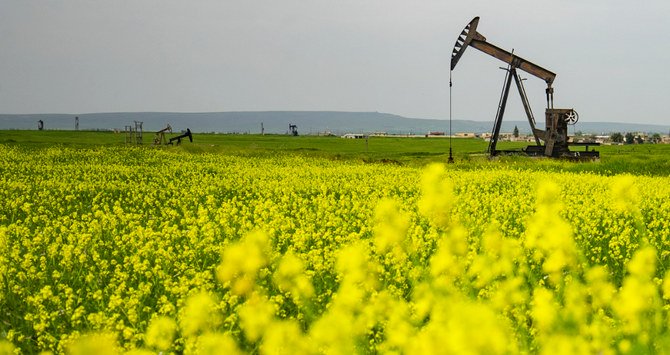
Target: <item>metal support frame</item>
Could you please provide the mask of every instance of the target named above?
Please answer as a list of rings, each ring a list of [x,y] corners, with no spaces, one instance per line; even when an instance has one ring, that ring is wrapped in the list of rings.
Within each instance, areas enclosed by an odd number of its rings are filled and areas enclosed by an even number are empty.
[[[513,78],[516,85],[533,134],[536,142],[537,146],[541,146],[540,140],[544,138],[544,131],[540,130],[535,127],[535,120],[522,81],[517,72],[516,68],[511,65],[506,69],[506,75],[497,113],[495,119],[491,139],[489,143],[488,151],[491,156],[496,156],[499,152],[496,148],[497,143],[509,93],[512,80]]]
[[[536,122],[532,112],[532,110],[526,94],[525,88],[523,85],[523,79],[520,78],[518,74],[514,70],[513,75],[524,107],[532,133],[536,142],[536,145],[540,146],[541,144],[540,137],[539,137],[542,131],[536,128]]]
[[[498,154],[496,147],[500,131],[501,125],[505,110],[511,84],[512,77],[517,75],[516,74],[515,68],[507,68],[506,71],[506,75],[504,84],[497,112],[495,119],[491,138],[489,144],[488,151],[491,156],[494,156]]]
[[[134,121],[135,125],[135,138],[136,144],[142,144],[143,140],[143,130],[142,125],[143,127],[143,122],[141,121]]]
[[[125,142],[126,144],[130,144],[133,142],[134,138],[134,134],[133,127],[129,125],[125,125],[124,129],[125,131]]]

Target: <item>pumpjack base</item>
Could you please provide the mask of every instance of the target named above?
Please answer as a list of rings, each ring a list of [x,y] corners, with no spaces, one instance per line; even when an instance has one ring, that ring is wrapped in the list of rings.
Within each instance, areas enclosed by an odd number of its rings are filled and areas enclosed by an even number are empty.
[[[599,146],[599,143],[568,143],[569,146],[581,146],[585,147],[585,151],[572,151],[565,147],[557,147],[555,146],[550,157],[579,161],[598,160],[600,156],[599,152],[594,150],[589,150],[589,146]],[[522,151],[529,156],[545,156],[546,147],[542,145],[533,145],[527,147]]]
[[[575,161],[588,161],[599,160],[600,156],[599,152],[594,150],[589,150],[589,146],[598,146],[600,143],[570,143],[571,146],[585,146],[585,151],[572,151],[568,149],[560,149],[556,146],[550,157]],[[496,150],[490,154],[492,157],[504,155],[524,155],[534,157],[545,157],[546,146],[540,145],[530,145],[523,149],[518,150]]]

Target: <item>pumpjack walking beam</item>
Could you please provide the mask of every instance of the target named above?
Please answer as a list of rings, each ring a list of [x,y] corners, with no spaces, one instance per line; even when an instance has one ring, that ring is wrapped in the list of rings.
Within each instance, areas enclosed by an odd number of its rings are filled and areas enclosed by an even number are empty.
[[[553,106],[553,89],[549,90],[556,76],[556,74],[542,67],[516,55],[487,42],[485,37],[476,31],[477,26],[479,21],[479,17],[475,17],[465,28],[461,33],[452,52],[451,65],[451,70],[453,70],[468,46],[471,46],[504,62],[515,68],[518,68],[545,81],[548,86],[547,94],[548,102],[548,106]],[[550,96],[552,103],[549,102]]]

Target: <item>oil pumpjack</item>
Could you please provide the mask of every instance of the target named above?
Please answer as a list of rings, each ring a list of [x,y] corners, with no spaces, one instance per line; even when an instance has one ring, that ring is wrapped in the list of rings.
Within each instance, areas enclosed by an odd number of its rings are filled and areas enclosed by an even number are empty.
[[[181,139],[184,138],[188,138],[190,142],[193,142],[192,134],[189,128],[187,128],[185,132],[182,134],[178,136],[170,138],[168,143],[166,144],[171,145],[173,145],[175,141],[178,146],[181,143]]]
[[[536,145],[530,145],[522,151],[528,155],[578,159],[599,159],[599,151],[589,150],[589,146],[600,145],[596,143],[577,143],[569,141],[568,132],[568,125],[574,125],[580,118],[574,109],[553,108],[553,101],[554,88],[552,86],[556,74],[538,65],[487,42],[486,38],[477,31],[479,17],[475,17],[464,29],[459,36],[452,51],[451,62],[451,70],[453,71],[465,50],[470,46],[475,48],[508,64],[505,80],[488,148],[489,155],[494,156],[504,153],[513,153],[518,151],[497,150],[497,146],[503,117],[512,79],[514,80],[527,116]],[[529,102],[521,79],[517,72],[517,68],[545,81],[547,85],[546,92],[547,106],[545,112],[545,130],[537,128]],[[570,151],[569,146],[584,146],[586,151]]]
[[[165,137],[165,133],[168,132],[172,133],[172,129],[169,123],[166,127],[156,132],[153,143],[155,145],[167,144],[166,138]]]
[[[298,134],[297,125],[293,124],[289,124],[289,129],[288,133],[293,136],[298,136]]]

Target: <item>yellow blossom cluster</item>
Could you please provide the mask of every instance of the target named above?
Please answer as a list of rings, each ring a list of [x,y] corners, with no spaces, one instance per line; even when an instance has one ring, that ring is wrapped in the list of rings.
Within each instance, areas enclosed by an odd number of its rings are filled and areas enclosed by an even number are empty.
[[[467,354],[550,353],[662,353],[670,351],[670,179],[666,177],[624,176],[527,171],[501,166],[491,170],[457,170],[439,163],[419,168],[288,155],[225,155],[124,147],[87,148],[0,146],[0,316],[0,353],[141,354],[427,353]]]

